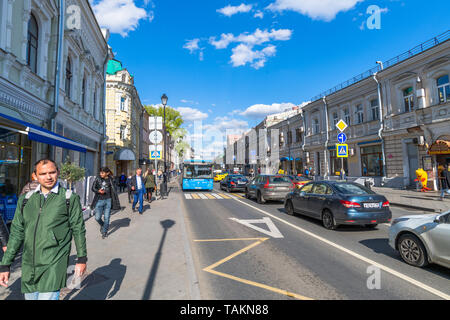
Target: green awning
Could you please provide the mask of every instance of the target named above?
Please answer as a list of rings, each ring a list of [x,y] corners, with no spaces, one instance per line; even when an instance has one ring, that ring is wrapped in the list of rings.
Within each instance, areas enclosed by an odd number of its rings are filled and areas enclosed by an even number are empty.
[[[109,60],[107,66],[107,74],[112,75],[116,74],[119,71],[123,70],[123,67],[121,62],[117,60],[113,59],[111,60]]]

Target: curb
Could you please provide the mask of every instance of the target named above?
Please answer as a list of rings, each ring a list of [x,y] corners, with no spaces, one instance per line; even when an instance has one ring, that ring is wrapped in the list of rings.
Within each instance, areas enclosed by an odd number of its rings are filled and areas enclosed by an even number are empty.
[[[436,209],[421,207],[416,206],[408,205],[401,203],[390,202],[390,204],[394,206],[407,208],[410,209],[425,211],[430,212],[436,213],[440,213],[444,211],[441,209]]]

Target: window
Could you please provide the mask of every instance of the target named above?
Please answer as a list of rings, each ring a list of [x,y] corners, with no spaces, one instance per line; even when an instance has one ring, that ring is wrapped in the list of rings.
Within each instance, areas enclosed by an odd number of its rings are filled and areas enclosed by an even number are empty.
[[[317,118],[313,120],[313,134],[319,134],[320,132],[320,128],[319,121]]]
[[[444,103],[448,101],[450,101],[450,86],[449,75],[445,75],[437,79],[437,84],[439,99],[439,103]]]
[[[126,128],[125,126],[121,126],[120,129],[120,138],[121,140],[125,140],[126,136]]]
[[[360,195],[375,194],[374,192],[364,187],[364,186],[353,183],[337,183],[333,185],[339,193],[346,195]]]
[[[27,52],[26,61],[32,72],[37,73],[37,66],[38,44],[38,38],[39,32],[37,20],[33,14],[31,14],[28,24],[27,47]]]
[[[96,120],[97,118],[97,87],[96,87],[94,92],[93,99],[93,115]]]
[[[70,100],[71,96],[71,88],[72,70],[71,61],[69,57],[67,59],[66,66],[65,85],[65,91],[66,95]]]
[[[372,121],[377,120],[379,120],[379,112],[378,99],[374,99],[370,101],[370,105],[371,111]]]
[[[121,97],[120,102],[120,111],[125,111],[125,104],[126,100],[125,97]]]
[[[84,77],[82,83],[81,101],[82,108],[85,110],[86,110],[86,77]]]
[[[301,142],[302,140],[302,134],[301,129],[297,128],[296,131],[296,142]]]
[[[359,103],[356,107],[356,111],[355,113],[356,119],[356,123],[359,124],[363,123],[364,121],[364,115],[363,106],[360,104]]]
[[[303,192],[308,193],[306,194],[311,193],[312,189],[312,188],[314,185],[314,183],[311,183],[307,184],[299,191]]]
[[[339,121],[339,117],[337,112],[333,112],[333,125],[332,130],[336,129],[336,126]]]
[[[362,176],[382,176],[383,168],[382,153],[382,149],[381,145],[372,146],[366,147],[361,148],[361,160]]]
[[[403,91],[404,110],[404,112],[409,112],[413,110],[414,108],[414,96],[413,89],[414,88],[410,87],[404,90]]]
[[[351,125],[351,121],[350,112],[348,108],[347,108],[345,109],[344,110],[344,121],[345,121],[347,125]]]
[[[323,195],[331,193],[331,189],[330,191],[326,184],[315,184],[315,186],[313,190],[313,194]]]
[[[344,169],[346,176],[348,172],[348,158],[338,158],[336,154],[336,150],[334,149],[335,150],[330,150],[330,174],[332,175],[339,176],[341,171],[342,161],[341,159],[343,159],[344,165]]]
[[[290,129],[287,133],[287,137],[288,143],[287,141],[288,145],[291,145],[293,141],[292,138],[292,132]]]

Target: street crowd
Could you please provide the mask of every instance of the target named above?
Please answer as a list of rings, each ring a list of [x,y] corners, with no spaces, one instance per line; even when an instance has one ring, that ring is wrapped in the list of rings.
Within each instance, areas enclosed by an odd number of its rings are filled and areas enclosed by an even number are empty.
[[[59,170],[57,164],[52,159],[42,159],[35,163],[30,181],[23,189],[17,202],[16,212],[9,231],[0,215],[0,246],[4,253],[3,258],[0,263],[0,286],[8,287],[11,265],[22,247],[21,284],[21,290],[26,300],[59,300],[60,292],[67,284],[67,271],[71,249],[72,238],[75,244],[77,255],[75,270],[75,277],[81,278],[85,274],[87,261],[86,232],[80,197],[69,189],[63,187],[58,183]],[[95,219],[100,227],[100,234],[102,239],[107,239],[110,222],[111,211],[121,209],[117,188],[121,192],[128,191],[128,199],[132,206],[133,213],[137,210],[141,216],[144,210],[144,198],[151,204],[153,193],[157,190],[156,172],[149,169],[143,174],[142,169],[138,168],[133,176],[126,177],[124,173],[119,176],[117,185],[110,169],[102,166],[98,175],[93,182],[91,190],[95,195],[91,206],[95,213]]]

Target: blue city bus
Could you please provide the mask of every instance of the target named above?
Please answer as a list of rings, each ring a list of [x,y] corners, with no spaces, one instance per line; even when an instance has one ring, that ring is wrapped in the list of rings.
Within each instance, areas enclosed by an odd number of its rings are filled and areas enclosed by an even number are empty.
[[[186,160],[183,162],[182,185],[182,190],[206,190],[211,191],[213,188],[213,162],[210,160]]]

